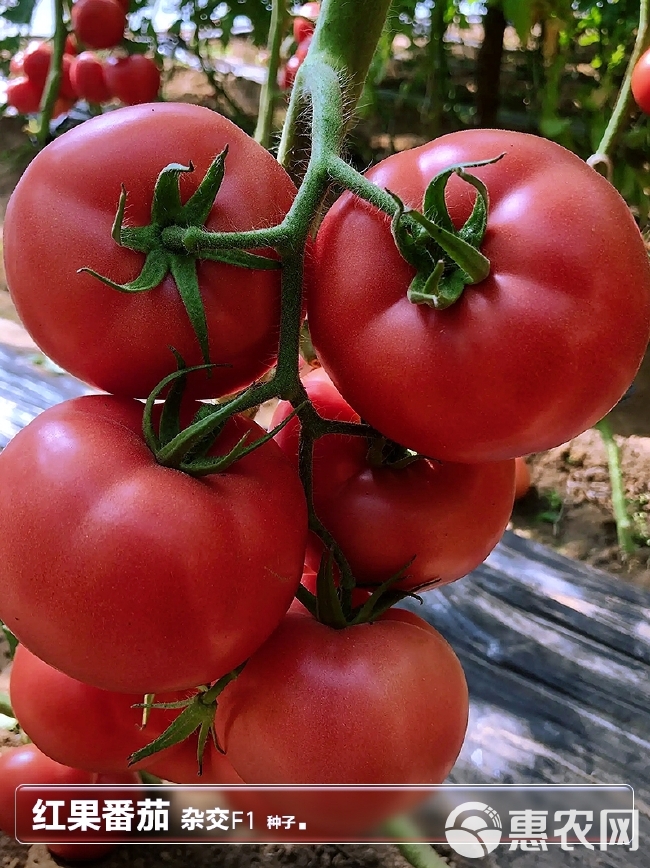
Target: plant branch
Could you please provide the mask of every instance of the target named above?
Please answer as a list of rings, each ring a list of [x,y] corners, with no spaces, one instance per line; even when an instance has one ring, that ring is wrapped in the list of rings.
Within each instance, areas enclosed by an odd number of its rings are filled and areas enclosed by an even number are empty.
[[[53,42],[51,60],[40,108],[39,128],[36,136],[40,149],[48,143],[50,132],[50,123],[55,105],[60,89],[62,77],[62,66],[67,30],[64,20],[64,9],[63,0],[54,0],[55,31]]]
[[[639,24],[634,47],[626,71],[625,77],[618,95],[612,115],[595,154],[589,158],[588,163],[598,170],[604,166],[608,177],[611,173],[611,167],[610,160],[616,139],[623,129],[629,115],[633,100],[631,89],[631,80],[633,71],[639,59],[650,43],[650,0],[640,0]]]
[[[613,512],[616,524],[618,545],[622,559],[626,560],[637,550],[633,534],[633,524],[628,511],[628,506],[625,494],[619,448],[614,438],[607,416],[594,426],[599,430],[606,449],[609,475],[611,484]]]
[[[277,80],[280,58],[280,51],[285,24],[286,12],[286,0],[273,0],[268,43],[269,56],[267,70],[267,76],[262,86],[257,126],[255,132],[255,139],[264,147],[268,149],[271,142],[274,112],[278,93]]]

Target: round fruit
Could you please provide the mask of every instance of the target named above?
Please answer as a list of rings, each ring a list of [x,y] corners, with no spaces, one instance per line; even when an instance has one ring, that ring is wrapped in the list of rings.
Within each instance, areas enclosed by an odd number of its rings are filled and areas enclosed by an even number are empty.
[[[133,105],[151,102],[157,98],[161,82],[160,70],[152,59],[143,55],[136,54],[121,58],[112,57],[107,59],[105,67],[106,82],[111,94],[127,105]]]
[[[86,47],[94,49],[105,49],[114,47],[120,43],[123,37],[126,24],[126,15],[124,10],[117,0],[77,0],[72,7],[72,21],[76,37]]]

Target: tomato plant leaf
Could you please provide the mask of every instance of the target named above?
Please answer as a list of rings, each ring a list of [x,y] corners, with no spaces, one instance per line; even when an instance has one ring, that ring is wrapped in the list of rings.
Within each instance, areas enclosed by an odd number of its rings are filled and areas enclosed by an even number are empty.
[[[182,221],[183,209],[180,194],[180,176],[185,173],[191,173],[195,170],[191,161],[188,166],[174,163],[167,165],[160,173],[155,185],[151,213],[152,223],[160,227],[174,225]]]
[[[210,363],[207,323],[205,314],[205,310],[198,282],[196,259],[192,256],[173,255],[168,258],[172,275],[176,282],[178,290],[200,346],[203,360],[206,364]]]

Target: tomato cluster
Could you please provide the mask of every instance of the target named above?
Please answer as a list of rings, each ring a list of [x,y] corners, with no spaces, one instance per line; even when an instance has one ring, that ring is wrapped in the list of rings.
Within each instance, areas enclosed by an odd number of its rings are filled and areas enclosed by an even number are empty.
[[[315,28],[315,23],[320,11],[320,2],[307,2],[300,7],[293,22],[293,40],[296,47],[294,51],[280,68],[278,74],[278,85],[282,91],[291,90],[298,71],[305,59],[310,46]]]
[[[53,119],[68,111],[76,100],[82,99],[91,104],[100,105],[116,99],[127,105],[146,103],[155,100],[160,89],[161,80],[160,71],[153,59],[142,54],[126,54],[122,52],[111,56],[98,55],[95,51],[85,50],[75,56],[80,45],[88,49],[111,49],[119,45],[123,38],[128,8],[128,0],[78,0],[71,9],[74,34],[67,37],[62,64],[62,78],[57,101],[52,114]],[[38,113],[54,51],[50,41],[34,41],[12,58],[10,66],[11,75],[6,92],[7,103],[22,114]]]
[[[418,616],[392,606],[403,596],[458,580],[485,559],[505,529],[515,496],[515,457],[561,442],[600,418],[624,392],[642,359],[650,330],[650,269],[643,241],[622,199],[604,179],[559,146],[527,135],[494,131],[461,132],[384,161],[356,184],[374,204],[346,192],[326,215],[308,251],[304,287],[308,320],[322,369],[297,378],[301,281],[290,298],[287,259],[300,256],[288,242],[271,244],[279,225],[291,224],[297,189],[272,156],[222,116],[197,106],[156,103],[113,111],[62,135],[33,159],[6,208],[4,251],[8,285],[23,322],[43,351],[72,373],[106,393],[78,398],[48,409],[19,433],[0,456],[0,617],[20,640],[10,686],[15,712],[24,730],[51,760],[89,775],[125,773],[129,759],[174,782],[197,781],[196,751],[208,727],[216,737],[203,756],[204,782],[258,784],[440,784],[461,750],[468,716],[468,691],[461,665],[445,639]],[[354,835],[410,805],[412,795],[381,794],[363,801],[310,793],[302,804],[311,833]],[[191,737],[157,755],[145,748],[170,724],[171,708],[154,706],[141,729],[142,695],[179,706],[196,727]],[[240,389],[257,398],[269,384],[281,398],[268,433],[226,399]],[[278,337],[290,333],[290,370]],[[261,382],[279,357],[277,380]],[[270,794],[259,805],[279,810]]]

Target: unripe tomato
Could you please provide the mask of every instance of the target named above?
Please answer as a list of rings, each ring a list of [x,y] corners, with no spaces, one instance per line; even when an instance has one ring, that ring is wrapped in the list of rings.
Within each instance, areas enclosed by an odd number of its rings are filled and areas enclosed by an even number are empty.
[[[641,57],[634,68],[631,81],[631,87],[634,98],[640,109],[646,114],[650,114],[650,48]]]
[[[104,71],[107,85],[112,94],[127,105],[135,105],[153,101],[157,98],[161,83],[160,72],[154,61],[150,58],[143,55],[132,55],[124,58],[109,58],[106,63]]]
[[[76,36],[84,44],[89,48],[98,49],[112,48],[121,42],[126,24],[126,16],[124,10],[116,0],[79,0],[72,6],[72,20]]]
[[[109,101],[111,97],[111,93],[106,82],[104,66],[94,53],[87,51],[82,53],[73,61],[70,73],[71,82],[78,97],[85,99],[90,103],[99,104]]]

